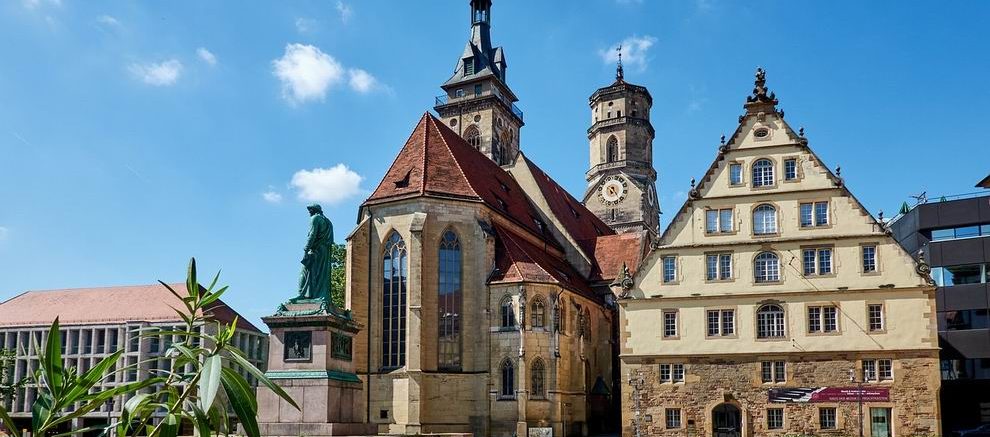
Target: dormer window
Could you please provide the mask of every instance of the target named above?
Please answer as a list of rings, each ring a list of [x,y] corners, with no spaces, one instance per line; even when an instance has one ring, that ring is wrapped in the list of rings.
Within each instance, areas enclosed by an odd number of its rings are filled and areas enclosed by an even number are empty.
[[[464,59],[464,75],[467,76],[475,74],[475,68],[474,59],[475,58],[472,57]]]

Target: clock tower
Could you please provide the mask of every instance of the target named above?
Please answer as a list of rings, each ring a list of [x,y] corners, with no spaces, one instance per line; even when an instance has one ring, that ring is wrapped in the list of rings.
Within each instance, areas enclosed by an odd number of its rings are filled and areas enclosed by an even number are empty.
[[[618,232],[625,232],[647,230],[655,237],[659,231],[659,205],[655,186],[657,175],[653,165],[652,142],[654,138],[654,129],[650,121],[651,95],[645,87],[631,84],[625,81],[620,57],[615,83],[596,90],[589,99],[592,119],[592,124],[588,131],[590,146],[590,168],[586,175],[588,186],[584,196],[584,205]]]

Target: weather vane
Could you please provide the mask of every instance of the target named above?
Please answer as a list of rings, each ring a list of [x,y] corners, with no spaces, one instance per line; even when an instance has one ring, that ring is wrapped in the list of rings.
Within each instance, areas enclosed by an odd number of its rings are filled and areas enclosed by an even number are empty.
[[[624,76],[622,62],[622,46],[623,45],[619,44],[616,49],[618,56],[617,70],[616,77],[617,80],[622,80]]]

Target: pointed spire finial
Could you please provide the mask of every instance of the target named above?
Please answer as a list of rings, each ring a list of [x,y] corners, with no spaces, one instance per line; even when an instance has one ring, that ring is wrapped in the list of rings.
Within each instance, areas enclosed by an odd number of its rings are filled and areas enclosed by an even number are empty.
[[[755,74],[754,86],[752,95],[747,97],[745,106],[749,113],[757,113],[762,112],[771,113],[773,108],[778,102],[774,93],[769,91],[766,86],[766,71],[762,67],[758,67]]]
[[[803,126],[799,128],[799,136],[803,138],[804,136],[805,138],[805,130]]]
[[[837,166],[836,169],[836,175],[837,177],[841,177],[841,166]]]
[[[624,72],[622,62],[622,46],[621,44],[617,46],[616,50],[618,54],[618,59],[616,73],[616,80],[621,82],[624,78]]]
[[[723,133],[720,138],[720,143],[721,145],[725,145],[726,141],[726,137],[724,133]]]

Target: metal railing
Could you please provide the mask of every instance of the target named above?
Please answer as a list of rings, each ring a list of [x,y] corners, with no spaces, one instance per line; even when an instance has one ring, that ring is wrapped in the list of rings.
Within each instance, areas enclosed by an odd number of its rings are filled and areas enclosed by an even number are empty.
[[[477,95],[473,94],[469,97],[478,97],[493,95],[497,97],[510,108],[512,113],[522,121],[524,120],[524,113],[519,107],[501,94],[496,92],[487,91]],[[435,106],[441,106],[446,105],[451,102],[451,98],[446,94],[435,96]],[[468,95],[458,97],[454,97],[453,100],[469,98]]]

